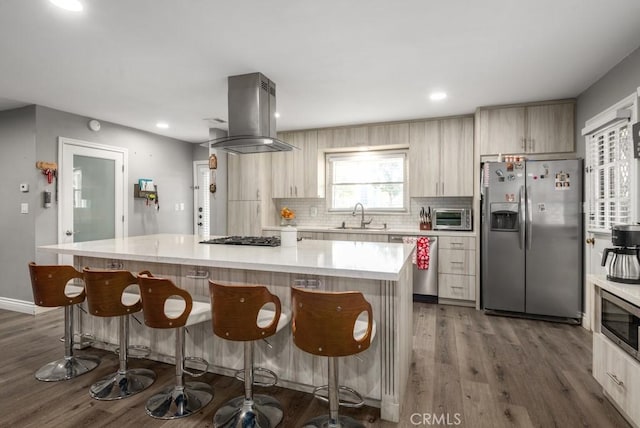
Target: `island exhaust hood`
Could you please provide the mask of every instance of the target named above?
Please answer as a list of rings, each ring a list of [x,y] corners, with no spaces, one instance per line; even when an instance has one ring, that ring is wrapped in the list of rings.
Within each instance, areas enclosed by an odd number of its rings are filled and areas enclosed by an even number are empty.
[[[260,72],[228,77],[228,103],[229,129],[228,136],[208,141],[209,147],[215,149],[221,149],[231,153],[240,154],[289,151],[296,147],[276,138],[276,85]]]

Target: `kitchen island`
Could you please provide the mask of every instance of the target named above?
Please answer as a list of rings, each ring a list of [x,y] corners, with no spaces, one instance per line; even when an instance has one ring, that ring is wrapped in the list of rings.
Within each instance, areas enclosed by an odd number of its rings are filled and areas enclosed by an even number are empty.
[[[79,270],[84,267],[125,269],[135,272],[149,269],[154,275],[168,278],[191,293],[195,300],[209,301],[208,280],[265,285],[280,298],[283,308],[290,308],[290,286],[296,282],[300,284],[319,284],[319,289],[330,291],[361,291],[372,306],[378,332],[369,349],[356,356],[342,358],[340,362],[340,383],[355,389],[364,395],[367,404],[381,408],[381,419],[398,422],[400,409],[407,383],[412,351],[412,274],[411,257],[413,246],[404,244],[338,241],[301,240],[296,247],[257,247],[202,244],[203,237],[191,235],[159,234],[97,241],[43,246],[38,250],[74,256],[74,263]],[[278,373],[280,386],[310,392],[314,387],[327,383],[327,360],[301,351],[293,344],[289,329],[284,329],[266,342],[258,342],[255,351],[255,364]],[[186,355],[203,358],[209,362],[209,371],[230,376],[243,367],[243,348],[241,343],[226,341],[213,335],[210,323],[203,323],[190,327],[186,340]],[[130,333],[130,344],[148,346],[151,351],[150,359],[173,363],[173,332],[151,329],[133,321]],[[112,349],[117,342],[117,323],[114,319],[94,317],[78,312],[75,333],[96,338],[93,346]]]

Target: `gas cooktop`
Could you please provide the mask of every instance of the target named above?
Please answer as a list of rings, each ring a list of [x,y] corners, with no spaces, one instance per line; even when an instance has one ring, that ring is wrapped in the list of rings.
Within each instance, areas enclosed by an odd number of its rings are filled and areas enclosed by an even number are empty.
[[[211,239],[202,241],[199,243],[210,244],[242,245],[257,246],[268,246],[273,247],[280,246],[280,238],[275,236],[269,237],[245,236],[230,236],[224,237]]]

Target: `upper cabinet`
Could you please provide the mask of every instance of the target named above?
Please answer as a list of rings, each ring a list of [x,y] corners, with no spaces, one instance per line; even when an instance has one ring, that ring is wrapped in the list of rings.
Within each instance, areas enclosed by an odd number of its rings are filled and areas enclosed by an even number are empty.
[[[318,141],[318,131],[312,130],[310,131],[282,132],[278,135],[280,139],[294,145],[297,149],[286,152],[272,153],[272,198],[313,198],[320,197],[318,181],[319,160]]]
[[[473,128],[474,124],[472,116],[448,119],[411,122],[409,130],[410,151],[409,162],[409,185],[410,197],[473,196]]]
[[[228,200],[234,201],[241,200],[260,200],[264,191],[262,178],[265,159],[265,156],[271,156],[268,154],[253,154],[235,155],[229,154],[228,159]]]
[[[520,153],[533,154],[571,152],[575,150],[574,143],[574,115],[575,105],[573,101],[508,107],[502,108],[496,107],[478,109],[478,118],[480,151],[480,155],[511,154],[516,154]]]
[[[379,146],[406,145],[409,141],[409,129],[410,125],[407,123],[397,123],[395,124],[391,124],[371,125],[367,127],[367,146]]]

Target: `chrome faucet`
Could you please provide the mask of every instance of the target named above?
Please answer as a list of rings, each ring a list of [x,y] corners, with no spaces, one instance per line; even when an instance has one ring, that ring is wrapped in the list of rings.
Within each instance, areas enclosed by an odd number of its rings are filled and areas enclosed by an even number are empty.
[[[358,208],[359,205],[361,209],[361,221],[360,228],[364,229],[367,225],[371,224],[371,223],[373,219],[371,218],[367,221],[366,222],[364,218],[365,216],[364,208],[362,203],[358,202],[356,204],[352,213],[352,216],[356,216],[356,212]]]

